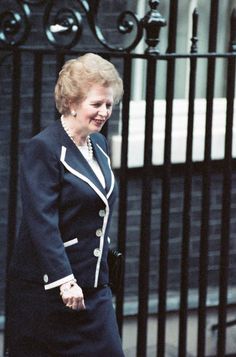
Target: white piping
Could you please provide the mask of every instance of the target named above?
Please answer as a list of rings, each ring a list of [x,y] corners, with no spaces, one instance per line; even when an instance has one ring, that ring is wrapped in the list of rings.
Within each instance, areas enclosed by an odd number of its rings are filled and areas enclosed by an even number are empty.
[[[65,167],[73,174],[90,185],[90,187],[94,189],[94,190],[100,197],[102,199],[106,206],[106,214],[104,218],[102,230],[103,234],[100,238],[100,243],[99,248],[101,252],[100,256],[98,258],[96,266],[95,274],[94,287],[98,287],[98,280],[103,249],[104,243],[104,233],[105,233],[108,220],[109,212],[109,207],[108,202],[106,198],[103,194],[97,187],[94,183],[85,176],[81,174],[76,170],[71,167],[65,160],[66,152],[66,147],[62,146],[61,155],[60,160]]]
[[[45,290],[48,290],[59,286],[74,279],[74,275],[72,274],[69,275],[63,278],[48,284],[45,284],[44,287]]]
[[[108,163],[109,169],[110,167],[111,177],[111,186],[109,191],[107,195],[108,199],[109,198],[114,188],[115,182],[115,180],[113,172],[111,168],[111,162],[109,157],[99,145],[97,144],[98,147],[102,153],[106,156]]]

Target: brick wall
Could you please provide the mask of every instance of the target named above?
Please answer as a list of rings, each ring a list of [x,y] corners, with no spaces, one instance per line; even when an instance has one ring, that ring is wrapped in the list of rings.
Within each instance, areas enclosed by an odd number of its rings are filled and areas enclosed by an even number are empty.
[[[137,296],[138,290],[138,277],[140,230],[142,185],[141,178],[130,177],[128,184],[128,194],[127,199],[128,203],[127,220],[126,268],[125,289],[127,296]],[[180,282],[181,246],[183,229],[182,219],[183,211],[184,179],[183,174],[178,174],[173,173],[171,181],[170,216],[169,239],[168,274],[168,287],[169,291],[176,291],[177,296],[179,292]],[[209,288],[217,287],[219,282],[219,269],[221,226],[222,202],[222,174],[218,173],[212,173],[211,178],[210,201],[209,244],[208,258],[209,256],[208,272]],[[189,281],[189,287],[195,294],[198,287],[199,271],[199,243],[201,223],[202,183],[202,175],[198,173],[193,175],[192,184],[192,204],[190,214],[191,219],[190,250]],[[162,187],[162,182],[160,178],[154,178],[152,184],[151,248],[150,251],[150,277],[149,281],[151,294],[157,294],[159,265],[159,245],[161,213]],[[235,208],[236,188],[233,186],[232,193],[230,247],[230,263],[229,286],[235,285],[236,273],[236,265]],[[115,223],[110,237],[116,237],[117,228]],[[234,183],[236,175],[234,171],[232,180]],[[118,220],[116,212],[114,218],[114,223]]]

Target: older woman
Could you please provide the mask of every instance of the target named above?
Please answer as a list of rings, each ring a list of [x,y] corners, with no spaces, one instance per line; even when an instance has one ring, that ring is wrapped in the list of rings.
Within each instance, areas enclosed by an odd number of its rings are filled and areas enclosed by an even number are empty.
[[[19,233],[10,268],[9,311],[8,327],[9,335],[9,357],[42,357],[51,356],[60,357],[95,356],[108,357],[123,356],[122,348],[115,317],[109,283],[107,256],[109,245],[108,233],[112,209],[115,201],[116,189],[114,178],[110,165],[106,140],[99,132],[111,115],[114,103],[119,101],[123,93],[122,81],[113,65],[99,56],[92,53],[67,61],[61,70],[55,89],[56,106],[61,115],[61,120],[54,122],[28,142],[23,153],[21,168],[21,187],[23,214]]]

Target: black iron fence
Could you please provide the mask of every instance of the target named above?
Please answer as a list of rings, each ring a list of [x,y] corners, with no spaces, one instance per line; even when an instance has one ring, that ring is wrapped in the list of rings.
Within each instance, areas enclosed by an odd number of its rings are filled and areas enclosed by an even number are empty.
[[[198,53],[198,10],[194,9],[190,51],[186,53],[176,53],[178,1],[169,0],[170,8],[168,23],[168,47],[166,53],[159,53],[158,47],[161,27],[167,24],[158,11],[159,1],[149,1],[150,10],[144,18],[140,19],[131,11],[125,11],[118,17],[118,28],[121,34],[136,33],[128,45],[109,45],[96,21],[96,13],[99,1],[93,3],[93,7],[88,1],[77,1],[83,10],[83,15],[76,9],[64,8],[54,13],[51,24],[52,1],[46,1],[44,16],[44,29],[47,38],[52,47],[43,48],[25,44],[31,29],[30,5],[41,1],[32,2],[26,1],[17,1],[20,13],[6,9],[0,14],[0,24],[1,68],[11,68],[11,88],[5,76],[1,76],[1,94],[3,102],[6,89],[11,110],[9,129],[10,138],[9,175],[4,180],[8,211],[6,230],[7,234],[6,266],[10,258],[16,233],[19,210],[18,197],[18,162],[21,145],[28,137],[38,132],[49,121],[48,117],[57,117],[57,112],[51,113],[47,93],[53,84],[59,69],[67,57],[73,56],[87,51],[76,48],[80,37],[84,15],[92,31],[101,47],[95,50],[110,60],[117,62],[123,75],[125,91],[121,109],[121,135],[122,139],[120,168],[115,169],[120,187],[117,214],[117,226],[118,248],[127,256],[127,238],[128,183],[131,175],[135,172],[142,181],[142,193],[140,213],[140,225],[138,267],[137,356],[147,356],[147,324],[149,311],[150,287],[150,268],[152,225],[152,199],[154,178],[159,177],[161,184],[160,225],[158,239],[158,276],[156,281],[158,326],[156,344],[158,357],[165,356],[166,336],[168,277],[168,263],[170,240],[170,214],[172,173],[178,170],[184,178],[179,282],[180,288],[178,357],[187,356],[188,300],[190,286],[189,271],[191,257],[190,250],[192,218],[191,211],[193,205],[192,188],[193,177],[196,169],[202,178],[200,231],[199,235],[198,284],[197,288],[198,302],[196,309],[198,313],[198,322],[197,357],[205,357],[206,343],[206,328],[208,277],[211,196],[212,170],[223,173],[223,182],[221,196],[221,227],[219,249],[219,276],[218,323],[212,327],[218,331],[217,346],[217,357],[226,356],[226,336],[227,324],[233,325],[227,321],[230,253],[232,208],[232,175],[235,169],[235,162],[233,156],[233,126],[235,91],[236,23],[236,9],[232,11],[228,50],[221,53],[217,52],[217,40],[219,8],[219,0],[211,0],[209,41],[208,52]],[[128,164],[129,132],[132,71],[135,59],[139,59],[146,63],[145,125],[143,166],[138,169],[131,169]],[[185,160],[181,165],[173,164],[171,157],[173,126],[172,128],[176,63],[185,58],[189,63],[189,85]],[[224,157],[219,161],[212,160],[213,112],[216,68],[218,60],[223,60],[227,65],[226,88],[226,124],[224,140]],[[163,163],[158,165],[153,164],[153,138],[154,112],[158,64],[165,61],[167,70],[166,79],[164,149]],[[206,105],[203,161],[198,163],[193,162],[193,144],[196,97],[197,70],[198,62],[203,59],[207,62]],[[116,297],[117,318],[121,335],[124,321],[125,281],[123,287]],[[147,47],[145,53],[132,52],[145,34]],[[32,103],[28,112],[27,90],[28,84],[32,95]],[[109,136],[117,129],[106,128],[105,134]],[[2,106],[1,115],[6,115],[7,109]]]

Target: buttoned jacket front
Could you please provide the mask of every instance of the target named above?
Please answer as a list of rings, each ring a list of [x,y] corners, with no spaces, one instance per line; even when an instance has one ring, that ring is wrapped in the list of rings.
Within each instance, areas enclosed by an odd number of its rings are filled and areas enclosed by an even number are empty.
[[[108,283],[108,277],[107,254],[109,246],[109,240],[108,233],[112,211],[116,194],[116,187],[114,177],[111,168],[107,150],[107,143],[104,137],[98,133],[91,135],[91,139],[94,155],[102,171],[105,181],[105,189],[80,151],[64,131],[60,121],[57,121],[28,141],[22,156],[21,171],[22,220],[11,264],[10,272],[16,277],[43,284],[46,289],[54,288],[75,277],[81,287],[96,287]]]

